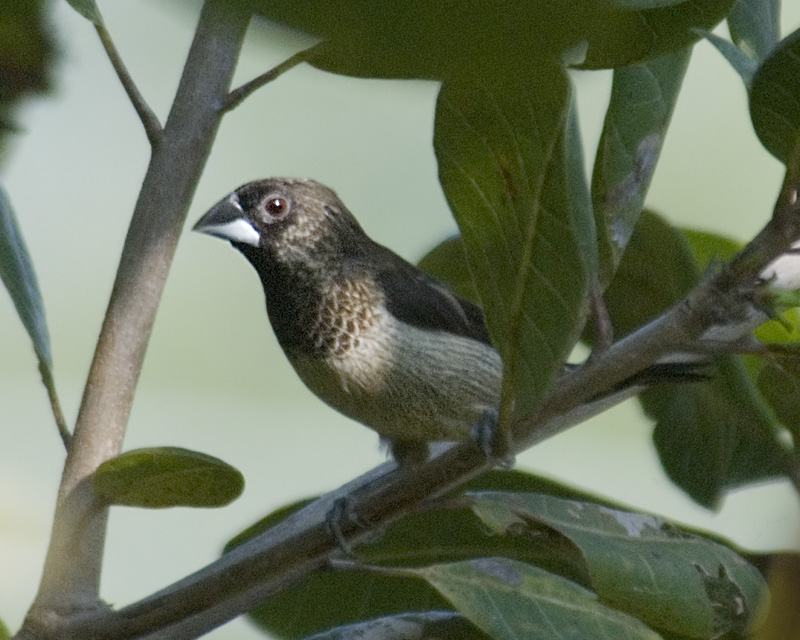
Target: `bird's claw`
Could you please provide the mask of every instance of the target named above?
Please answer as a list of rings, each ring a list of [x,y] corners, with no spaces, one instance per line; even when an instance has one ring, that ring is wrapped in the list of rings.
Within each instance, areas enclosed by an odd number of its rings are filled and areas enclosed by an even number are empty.
[[[499,428],[499,416],[496,409],[492,408],[485,410],[481,418],[472,425],[471,438],[484,455],[489,459],[496,462],[502,469],[511,469],[514,465],[515,459],[511,451],[511,446],[508,434],[503,432]]]

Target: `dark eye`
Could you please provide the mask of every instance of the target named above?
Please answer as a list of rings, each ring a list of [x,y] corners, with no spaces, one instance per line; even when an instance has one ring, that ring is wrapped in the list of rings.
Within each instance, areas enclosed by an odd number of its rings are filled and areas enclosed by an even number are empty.
[[[283,198],[275,196],[266,199],[264,205],[265,212],[274,217],[280,217],[286,214],[289,208],[289,203]]]

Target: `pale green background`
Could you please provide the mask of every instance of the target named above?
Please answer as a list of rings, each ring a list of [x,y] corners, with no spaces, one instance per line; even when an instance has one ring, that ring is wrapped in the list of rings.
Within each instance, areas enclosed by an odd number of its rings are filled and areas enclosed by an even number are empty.
[[[131,418],[126,448],[159,445],[183,446],[217,455],[241,469],[248,481],[244,496],[224,510],[112,510],[102,595],[115,606],[128,603],[215,559],[226,539],[280,504],[331,489],[382,461],[375,434],[331,411],[306,391],[284,359],[267,324],[260,285],[250,266],[224,242],[189,234],[181,241],[154,332]],[[35,263],[48,312],[57,381],[67,417],[73,422],[132,208],[149,154],[142,130],[100,47],[93,29],[63,2],[54,2],[54,19],[64,53],[54,98],[29,102],[19,118],[24,130],[0,164],[0,179],[10,193]],[[188,227],[214,202],[243,181],[278,174],[315,177],[335,188],[373,236],[413,261],[455,228],[437,182],[431,143],[435,83],[367,81],[331,76],[303,66],[261,90],[225,120],[189,216]],[[749,123],[745,93],[737,76],[707,43],[696,50],[648,203],[681,224],[715,229],[746,240],[767,221],[782,176],[780,166],[759,146]],[[647,426],[632,402],[520,456],[518,465],[726,535],[753,550],[800,546],[798,499],[783,482],[731,494],[717,515],[702,511],[667,483],[655,460]],[[0,617],[16,630],[35,592],[45,552],[63,454],[37,374],[32,349],[8,298],[0,294]],[[138,85],[161,118],[165,118],[190,40],[196,13],[149,0],[118,0],[99,4]],[[275,29],[252,28],[236,79],[241,83],[276,64],[308,42]],[[608,73],[576,73],[586,147],[595,148],[611,78]],[[215,639],[263,637],[239,619],[210,635]],[[785,32],[800,24],[798,3],[786,3]]]

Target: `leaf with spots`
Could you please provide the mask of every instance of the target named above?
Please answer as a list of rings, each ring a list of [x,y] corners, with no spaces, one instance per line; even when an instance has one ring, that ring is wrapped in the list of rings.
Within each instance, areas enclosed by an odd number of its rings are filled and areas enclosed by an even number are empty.
[[[505,376],[501,416],[514,404],[515,411],[526,412],[536,406],[552,383],[579,336],[585,317],[589,276],[596,258],[596,244],[574,115],[569,81],[560,66],[543,68],[539,77],[513,78],[500,76],[490,79],[445,82],[440,90],[435,117],[434,142],[441,184],[459,226],[468,264],[482,304],[492,340],[504,358]]]
[[[780,39],[780,0],[737,0],[727,18],[728,25],[732,40],[746,55],[752,59],[760,61],[765,59],[774,48]]]
[[[600,255],[600,281],[606,286],[611,280],[634,229],[647,194],[691,54],[690,47],[643,63],[615,69],[611,96],[595,162],[592,180],[592,200],[597,229]]]
[[[601,603],[596,595],[574,583],[536,567],[512,559],[497,557],[486,557],[457,563],[434,565],[413,571],[430,583],[476,626],[496,640],[519,640],[523,638],[547,638],[551,640],[579,640],[611,638],[618,640],[659,640],[661,636],[636,619]]]
[[[338,626],[305,638],[305,640],[411,640],[415,639],[444,640],[491,640],[491,638],[476,628],[458,613],[450,611],[421,611],[419,612],[409,612],[361,621],[346,625]]]
[[[490,529],[500,536],[512,535],[530,540],[533,545],[550,530],[568,538],[581,552],[590,576],[589,586],[604,603],[639,618],[652,627],[671,633],[697,638],[717,637],[729,632],[742,633],[751,622],[767,590],[760,573],[731,549],[715,541],[681,529],[655,516],[616,509],[590,502],[561,499],[543,494],[502,492],[471,493],[475,512]]]

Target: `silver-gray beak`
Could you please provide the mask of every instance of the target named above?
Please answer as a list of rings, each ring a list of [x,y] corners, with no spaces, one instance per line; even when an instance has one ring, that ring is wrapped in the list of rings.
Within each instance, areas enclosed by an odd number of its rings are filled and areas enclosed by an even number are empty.
[[[210,235],[233,242],[246,244],[257,247],[260,243],[260,234],[248,219],[239,202],[235,192],[215,205],[198,220],[192,230]]]

